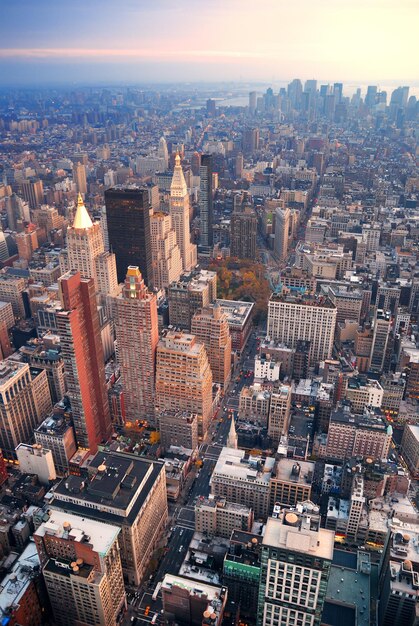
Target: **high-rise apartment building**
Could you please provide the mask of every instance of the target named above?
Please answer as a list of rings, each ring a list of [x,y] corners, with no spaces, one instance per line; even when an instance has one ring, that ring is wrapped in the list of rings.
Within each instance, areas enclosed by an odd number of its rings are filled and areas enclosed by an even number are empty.
[[[77,624],[99,624],[105,626],[117,626],[126,607],[126,601],[118,539],[121,530],[117,526],[54,510],[49,510],[48,519],[41,524],[34,533],[34,539],[38,553],[54,617],[54,623],[58,626],[73,626]]]
[[[213,162],[212,155],[208,154],[201,155],[200,178],[200,197],[199,201],[200,211],[200,244],[204,247],[212,247],[213,243],[213,232],[212,228],[213,224],[213,203],[212,184]]]
[[[150,219],[152,261],[153,271],[153,284],[156,289],[165,289],[173,282],[178,281],[182,273],[182,257],[177,241],[176,233],[172,225],[172,219],[171,215],[160,212],[154,212]]]
[[[25,308],[22,295],[27,286],[27,282],[24,278],[9,274],[4,271],[0,275],[0,301],[5,302],[10,302],[12,305],[14,317],[18,319],[25,317]]]
[[[291,404],[291,386],[284,384],[279,387],[274,389],[271,394],[268,424],[268,433],[269,435],[275,443],[279,443],[281,436],[287,434],[289,425]]]
[[[180,161],[180,156],[176,153],[174,171],[170,189],[170,213],[172,220],[172,225],[176,235],[176,241],[181,253],[183,268],[183,272],[188,272],[196,266],[197,260],[197,254],[196,245],[191,243],[190,226],[190,210],[188,190]]]
[[[204,344],[196,340],[194,335],[173,331],[169,331],[163,336],[158,345],[157,350],[156,385],[156,411],[177,410],[189,411],[198,415],[198,430],[201,437],[206,433],[212,414],[212,391],[213,377]]]
[[[287,344],[291,348],[295,348],[299,340],[310,341],[310,358],[311,362],[319,361],[330,357],[332,353],[334,335],[336,323],[337,310],[327,297],[293,296],[285,293],[273,294],[270,299],[268,307],[267,336],[272,340]]]
[[[79,476],[71,475],[63,479],[55,488],[51,508],[74,514],[80,515],[85,519],[103,522],[120,528],[119,541],[121,560],[124,577],[128,584],[138,586],[148,570],[151,558],[160,541],[168,519],[165,467],[163,462],[155,461],[127,453],[105,451],[97,453],[88,466]]]
[[[129,266],[122,292],[118,297],[113,299],[113,312],[118,350],[118,360],[120,364],[124,391],[125,414],[128,421],[133,421],[146,418],[154,422],[155,384],[155,367],[156,351],[159,338],[156,295],[147,289],[138,267]]]
[[[150,217],[152,210],[150,205],[148,189],[144,187],[132,186],[116,186],[105,191],[105,201],[109,246],[116,256],[118,282],[123,282],[125,278],[127,267],[133,265],[139,267],[146,284],[150,286],[153,282],[150,225]]]
[[[21,183],[21,191],[24,198],[28,203],[31,210],[39,208],[44,202],[44,192],[42,180],[33,178],[28,180],[23,180]]]
[[[67,393],[71,403],[73,420],[78,446],[96,452],[98,443],[108,438],[111,433],[111,425],[105,378],[103,351],[101,340],[98,311],[96,303],[94,279],[82,279],[79,272],[71,271],[62,276],[59,281],[60,300],[63,310],[56,314],[57,326],[61,341],[62,354],[64,361],[67,386]]]
[[[34,430],[48,414],[52,407],[46,372],[42,369],[30,368],[28,364],[8,359],[0,362],[0,447],[5,458],[12,460],[16,459],[15,448],[21,443],[32,443]]]
[[[80,162],[75,162],[73,166],[73,180],[76,186],[77,192],[80,194],[86,194],[87,192],[86,169],[84,163]]]
[[[275,255],[281,260],[286,258],[288,254],[289,235],[290,231],[291,217],[291,213],[290,209],[286,207],[287,208],[277,208],[275,214],[275,227],[274,250]]]
[[[203,309],[199,309],[193,316],[191,324],[191,332],[200,341],[204,343],[212,372],[213,382],[219,384],[224,388],[227,386],[231,376],[231,358],[232,344],[227,317],[218,303]]]
[[[334,532],[320,527],[320,517],[318,508],[310,502],[306,502],[293,509],[285,509],[280,512],[274,511],[274,516],[268,519],[262,544],[261,559],[261,574],[259,588],[258,619],[258,626],[266,626],[298,624],[305,626],[320,626],[334,546]]]
[[[230,254],[234,257],[256,259],[257,222],[257,216],[254,210],[251,206],[239,206],[233,213],[231,217],[231,231]]]

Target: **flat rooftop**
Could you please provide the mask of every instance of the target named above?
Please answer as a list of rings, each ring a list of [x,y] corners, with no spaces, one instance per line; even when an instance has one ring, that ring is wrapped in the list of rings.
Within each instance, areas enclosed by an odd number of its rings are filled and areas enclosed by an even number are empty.
[[[40,563],[35,543],[31,541],[19,557],[15,562],[10,572],[2,580],[0,586],[0,617],[10,617],[9,609],[11,605],[18,605],[32,580],[34,571],[38,572],[40,569]]]
[[[313,518],[307,515],[301,514],[296,510],[286,510],[281,513],[279,517],[270,517],[267,522],[263,541],[263,545],[290,550],[296,552],[301,552],[331,561],[333,557],[334,541],[335,532],[320,528],[320,519],[313,530]],[[287,523],[288,519],[292,520],[294,526]]]
[[[300,484],[310,485],[312,481],[315,466],[315,462],[303,461],[295,461],[295,459],[281,458],[278,462],[276,466],[275,478],[278,480]]]
[[[251,456],[242,450],[225,447],[221,451],[220,455],[213,472],[212,479],[227,477],[241,481],[253,482],[268,487],[275,461],[274,457],[268,457],[265,459],[259,456]]]
[[[228,323],[231,325],[238,325],[243,326],[248,319],[254,307],[254,303],[250,302],[229,300],[216,299],[216,303],[220,306],[222,310],[227,316]]]
[[[94,456],[88,466],[87,475],[77,476],[71,475],[60,481],[54,490],[54,500],[50,503],[82,516],[94,512],[95,518],[106,522],[120,524],[124,522],[132,523],[136,517],[160,473],[163,469],[164,463],[160,461],[155,461],[127,453],[101,451]]]
[[[201,597],[201,596],[205,596],[209,602],[219,600],[222,589],[222,587],[211,585],[182,577],[169,574],[166,574],[162,582],[162,590],[169,589],[169,590],[173,587],[178,587],[187,590],[190,595]]]
[[[68,539],[80,543],[87,543],[91,545],[94,551],[102,555],[106,555],[117,538],[120,531],[119,527],[64,512],[57,510],[51,510],[49,520],[41,524],[34,534],[41,537],[48,535],[63,539]]]

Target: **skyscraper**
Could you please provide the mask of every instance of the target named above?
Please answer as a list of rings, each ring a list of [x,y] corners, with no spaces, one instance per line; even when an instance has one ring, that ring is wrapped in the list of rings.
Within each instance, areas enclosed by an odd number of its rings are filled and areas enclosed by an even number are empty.
[[[212,155],[208,154],[201,155],[200,178],[200,197],[199,201],[200,211],[200,244],[204,247],[212,247],[213,243],[213,234],[212,230],[213,220],[213,205],[212,184],[213,162]]]
[[[118,359],[121,367],[126,415],[126,420],[131,421],[145,418],[154,421],[154,402],[155,366],[156,350],[158,342],[158,324],[156,296],[147,289],[137,266],[128,267],[122,294],[113,299],[113,307],[116,335],[118,346]]]
[[[283,509],[280,513],[274,510],[274,516],[268,519],[262,545],[258,611],[257,622],[258,626],[273,626],[277,624],[301,624],[305,626],[320,626],[334,546],[334,532],[320,528],[320,515],[317,507],[310,502],[306,502],[291,510]]]
[[[176,410],[189,411],[198,415],[198,431],[201,436],[205,435],[212,413],[212,387],[213,377],[204,344],[196,340],[194,335],[173,331],[169,331],[160,341],[157,348],[156,387],[156,410],[160,412],[170,410]]]
[[[234,257],[256,259],[257,224],[257,216],[252,206],[246,205],[235,208],[231,218],[231,233],[230,254]]]
[[[116,256],[118,282],[123,282],[125,278],[127,267],[131,265],[138,266],[147,285],[153,284],[150,226],[150,218],[151,210],[148,191],[146,187],[131,186],[127,187],[117,186],[105,191],[105,199],[109,246]]]
[[[176,233],[172,226],[172,220],[171,215],[161,212],[154,212],[150,219],[151,241],[152,260],[153,270],[153,284],[156,289],[162,289],[167,288],[173,281],[178,281],[182,272],[182,259],[180,249],[177,243]]]
[[[187,272],[195,267],[197,260],[197,255],[196,246],[191,243],[190,234],[189,207],[189,196],[186,183],[180,161],[180,156],[176,153],[174,171],[170,191],[170,212],[173,227],[176,233],[177,244],[181,253],[183,267],[183,271]]]
[[[73,270],[63,275],[59,280],[59,290],[61,303],[63,310],[57,313],[57,326],[61,341],[62,354],[64,361],[67,386],[67,394],[70,401],[78,446],[96,452],[98,443],[108,438],[112,432],[105,378],[103,351],[101,340],[98,312],[96,302],[94,279],[81,278],[80,273]]]
[[[115,265],[115,257],[113,253],[105,252],[103,235],[100,222],[97,221],[93,223],[84,204],[81,194],[79,193],[75,218],[72,226],[67,229],[67,261],[69,270],[78,270],[83,278],[93,278],[96,290],[105,296],[113,293],[117,288],[117,281]]]
[[[43,575],[54,615],[54,623],[58,626],[71,626],[75,624],[100,624],[108,626],[116,626],[119,622],[120,614],[126,607],[125,591],[118,540],[120,530],[117,526],[58,511],[49,511],[47,520],[40,525],[34,534],[34,539],[43,571]]]
[[[369,369],[373,372],[382,372],[383,370],[389,336],[391,328],[391,321],[390,314],[385,312],[382,310],[377,310],[374,322],[373,341],[371,351],[370,362]]]
[[[73,180],[76,185],[77,191],[80,194],[86,194],[87,192],[86,170],[85,165],[81,162],[76,162],[73,166]]]
[[[231,376],[231,357],[232,345],[227,316],[222,310],[219,304],[198,310],[193,316],[191,326],[191,333],[196,336],[198,340],[204,342],[212,373],[214,383],[219,383],[224,389],[227,385]]]
[[[291,213],[289,208],[277,208],[275,214],[275,228],[274,251],[276,256],[281,260],[286,258],[288,253],[289,234],[291,218]]]

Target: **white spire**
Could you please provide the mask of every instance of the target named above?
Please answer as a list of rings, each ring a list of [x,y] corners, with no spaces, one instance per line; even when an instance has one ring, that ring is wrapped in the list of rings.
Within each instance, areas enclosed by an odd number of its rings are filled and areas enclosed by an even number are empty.
[[[73,225],[73,228],[78,229],[87,229],[92,227],[93,223],[84,204],[84,202],[81,194],[79,193],[78,195],[77,208],[75,217]]]
[[[237,449],[238,445],[238,439],[235,427],[235,421],[234,414],[232,414],[230,430],[228,436],[226,446],[230,448]]]
[[[175,164],[173,176],[171,184],[171,195],[178,197],[183,197],[187,195],[187,187],[182,168],[181,164],[181,160],[179,155],[177,152],[175,159]]]

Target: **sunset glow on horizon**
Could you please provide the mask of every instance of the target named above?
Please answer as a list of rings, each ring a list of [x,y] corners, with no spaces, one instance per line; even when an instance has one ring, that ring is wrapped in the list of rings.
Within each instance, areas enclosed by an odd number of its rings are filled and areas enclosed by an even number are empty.
[[[3,35],[0,51],[0,70],[7,80],[32,74],[35,66],[40,80],[48,80],[61,63],[68,80],[75,80],[86,59],[91,70],[103,63],[109,63],[109,79],[132,79],[134,69],[138,80],[183,80],[269,80],[316,77],[346,80],[415,80],[419,78],[416,27],[419,15],[418,4],[411,0],[365,0],[320,0],[314,3],[308,0],[297,0],[290,4],[281,0],[267,0],[259,6],[249,0],[214,0],[210,2],[161,0],[152,2],[124,0],[120,3],[76,0],[71,3],[21,0],[4,8]]]

